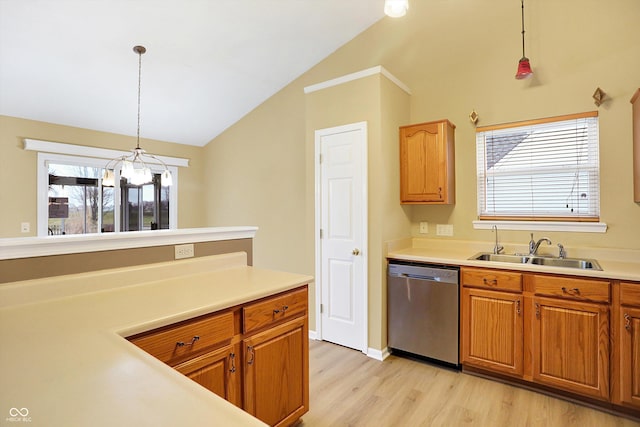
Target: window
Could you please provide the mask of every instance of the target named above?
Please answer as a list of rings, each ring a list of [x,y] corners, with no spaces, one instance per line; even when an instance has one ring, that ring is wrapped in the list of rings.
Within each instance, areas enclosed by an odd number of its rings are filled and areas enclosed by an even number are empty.
[[[177,228],[177,203],[178,169],[174,165],[188,166],[187,159],[162,157],[168,165],[173,177],[173,186],[162,188],[160,175],[163,169],[160,165],[155,171],[152,164],[153,182],[139,186],[133,185],[116,175],[114,187],[102,185],[103,168],[108,160],[117,156],[119,152],[108,150],[31,140],[25,140],[25,150],[38,150],[38,235],[83,234]],[[57,154],[70,152],[75,155]]]
[[[478,213],[480,220],[579,221],[599,221],[599,196],[598,121],[597,112],[585,113],[502,125],[479,127],[476,136],[477,158]]]

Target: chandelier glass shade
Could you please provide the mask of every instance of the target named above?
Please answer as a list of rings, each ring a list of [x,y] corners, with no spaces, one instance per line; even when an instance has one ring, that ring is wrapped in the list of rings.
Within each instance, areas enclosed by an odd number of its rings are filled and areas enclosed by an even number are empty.
[[[394,17],[400,17],[404,16],[407,12],[409,5],[408,0],[385,0],[384,8],[384,12],[387,16]]]
[[[133,185],[142,185],[153,181],[153,176],[149,164],[160,164],[164,169],[161,175],[161,186],[169,186],[173,184],[172,177],[167,165],[159,158],[152,154],[147,153],[144,149],[140,148],[140,110],[141,76],[141,57],[147,50],[142,46],[136,46],[132,49],[139,57],[138,71],[137,138],[136,148],[131,150],[131,154],[120,156],[109,161],[105,166],[101,183],[105,186],[114,186],[115,182],[115,175],[114,170],[120,169],[120,176],[126,179]]]

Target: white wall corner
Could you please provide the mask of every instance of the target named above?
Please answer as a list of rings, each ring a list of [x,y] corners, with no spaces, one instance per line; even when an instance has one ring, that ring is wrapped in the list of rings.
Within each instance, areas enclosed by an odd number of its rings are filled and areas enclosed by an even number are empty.
[[[312,340],[317,340],[317,334],[315,330],[309,330],[309,339]]]

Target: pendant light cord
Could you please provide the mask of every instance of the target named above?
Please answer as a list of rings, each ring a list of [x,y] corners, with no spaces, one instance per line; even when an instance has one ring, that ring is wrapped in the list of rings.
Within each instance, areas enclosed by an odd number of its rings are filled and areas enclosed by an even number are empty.
[[[522,37],[522,44],[523,58],[526,57],[525,52],[525,41],[524,36],[525,32],[524,27],[524,0],[521,0],[521,6],[522,26],[522,33],[521,31]]]
[[[139,143],[140,137],[140,104],[141,94],[141,63],[142,51],[138,50],[139,59],[138,86],[137,110],[137,143],[136,148],[139,149],[140,147]]]

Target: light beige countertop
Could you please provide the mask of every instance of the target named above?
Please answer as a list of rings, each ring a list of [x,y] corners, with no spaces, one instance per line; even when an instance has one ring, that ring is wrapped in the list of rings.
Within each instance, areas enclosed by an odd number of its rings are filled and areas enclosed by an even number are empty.
[[[227,254],[117,270],[21,282],[0,286],[0,377],[0,426],[63,426],[263,426],[263,423],[197,384],[127,341],[126,336],[219,310],[303,285],[313,280],[310,276],[258,269],[246,265],[246,254]],[[45,289],[46,298],[36,297]]]
[[[560,267],[554,267],[538,265],[506,263],[501,262],[472,260],[468,259],[479,252],[491,252],[494,244],[486,242],[456,241],[429,239],[407,239],[388,243],[387,258],[411,261],[449,265],[466,266],[548,273],[635,281],[640,281],[640,250],[607,249],[603,248],[567,248],[570,258],[585,258],[594,259],[601,265],[602,271]],[[527,253],[527,248],[523,245],[506,245],[505,253]],[[541,247],[540,253],[545,254],[546,248]]]

